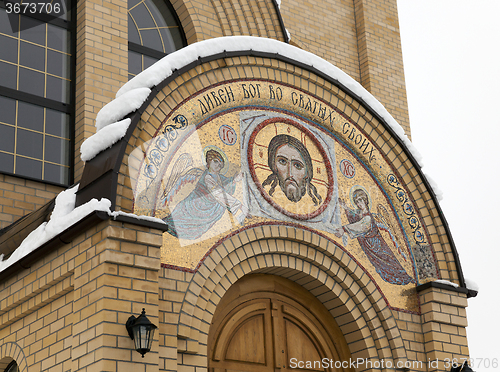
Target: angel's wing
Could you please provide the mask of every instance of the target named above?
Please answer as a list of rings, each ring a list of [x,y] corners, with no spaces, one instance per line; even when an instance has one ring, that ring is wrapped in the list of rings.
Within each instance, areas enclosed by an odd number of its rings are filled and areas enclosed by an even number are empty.
[[[191,155],[187,153],[184,153],[178,158],[173,167],[171,173],[163,190],[162,196],[162,200],[164,204],[165,204],[172,200],[175,195],[180,189],[184,185],[188,183],[192,183],[196,182],[203,172],[202,169],[192,167],[193,161]]]
[[[180,155],[176,161],[173,167],[172,171],[164,188],[163,194],[165,197],[168,193],[170,191],[186,169],[191,168],[193,161],[191,155],[187,153],[183,153],[185,154]]]
[[[376,219],[380,219],[382,223],[386,228],[390,235],[398,251],[403,257],[405,260],[407,259],[405,254],[401,249],[400,244],[398,244],[396,232],[389,214],[386,208],[380,204],[378,204],[377,209],[377,214]]]

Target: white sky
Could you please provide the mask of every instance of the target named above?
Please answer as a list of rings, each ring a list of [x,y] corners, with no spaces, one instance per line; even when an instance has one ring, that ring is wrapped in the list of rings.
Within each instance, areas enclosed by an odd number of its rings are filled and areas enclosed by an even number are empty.
[[[500,325],[498,310],[500,306],[500,285],[499,274],[500,248],[495,236],[500,227],[496,222],[496,213],[500,208],[500,197],[495,194],[500,182],[498,153],[500,145],[500,116],[498,112],[500,95],[500,0],[398,0],[399,18],[413,142],[423,156],[424,169],[436,182],[445,195],[440,204],[447,220],[460,257],[464,274],[478,284],[480,291],[478,297],[469,299],[467,331],[471,358],[496,358],[500,364]],[[474,366],[474,371],[494,371],[483,362],[483,366]]]

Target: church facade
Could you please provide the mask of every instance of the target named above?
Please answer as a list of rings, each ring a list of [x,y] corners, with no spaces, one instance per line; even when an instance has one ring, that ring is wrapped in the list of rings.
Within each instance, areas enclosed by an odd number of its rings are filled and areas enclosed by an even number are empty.
[[[17,68],[16,89],[5,85],[0,91],[5,107],[16,107],[11,117],[0,118],[3,132],[12,134],[19,146],[0,148],[8,163],[0,174],[1,210],[0,250],[4,255],[0,273],[0,371],[272,371],[278,370],[375,371],[444,371],[468,359],[466,301],[478,293],[466,288],[459,257],[433,189],[419,168],[419,155],[411,144],[396,1],[357,0],[353,1],[194,1],[94,1],[66,2],[66,19],[35,19],[46,24],[45,56],[56,52],[48,37],[64,30],[69,47],[57,53],[68,56],[67,103],[48,96],[52,74],[45,66],[45,93],[28,92],[22,85],[24,70],[40,72],[19,55],[17,62],[4,62]],[[125,324],[143,311],[156,327],[150,350],[140,356]],[[18,31],[1,30],[3,39],[41,48],[21,17]],[[24,127],[22,105],[42,107],[42,126]],[[21,148],[27,134],[44,139],[40,156]],[[63,119],[57,133],[52,129],[56,112]],[[50,148],[65,156],[54,158]]]

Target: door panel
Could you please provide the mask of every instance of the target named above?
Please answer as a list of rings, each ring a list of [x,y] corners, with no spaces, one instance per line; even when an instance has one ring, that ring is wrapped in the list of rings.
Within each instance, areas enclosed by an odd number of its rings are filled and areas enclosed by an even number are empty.
[[[219,303],[210,329],[208,343],[208,361],[209,371],[231,372],[302,371],[334,371],[328,365],[325,369],[321,362],[324,357],[330,360],[349,360],[350,356],[345,340],[334,320],[320,302],[301,287],[283,278],[270,275],[250,275],[234,284]],[[291,361],[293,357],[296,362],[302,361],[300,368],[292,368]]]

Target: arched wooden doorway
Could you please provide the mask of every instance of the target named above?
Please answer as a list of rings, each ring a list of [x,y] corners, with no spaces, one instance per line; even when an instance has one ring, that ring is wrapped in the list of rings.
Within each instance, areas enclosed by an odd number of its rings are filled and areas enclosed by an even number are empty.
[[[208,361],[209,371],[220,372],[244,371],[253,372],[260,372],[281,370],[308,371],[350,371],[350,368],[342,368],[341,363],[350,361],[351,355],[343,335],[333,318],[319,301],[302,287],[284,278],[272,275],[252,274],[241,279],[230,288],[218,304],[209,333],[208,342]]]

